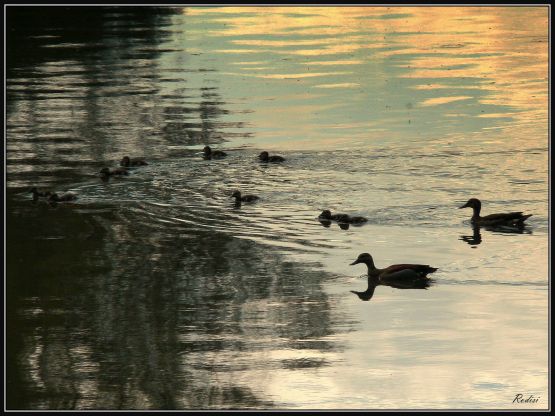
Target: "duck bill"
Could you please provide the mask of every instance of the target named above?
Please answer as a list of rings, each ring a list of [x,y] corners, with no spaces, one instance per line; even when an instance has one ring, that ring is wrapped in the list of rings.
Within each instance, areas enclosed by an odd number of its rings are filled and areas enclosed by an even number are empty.
[[[355,265],[360,263],[360,261],[359,260],[355,260],[354,262],[349,265]]]
[[[468,203],[463,204],[465,205],[459,207],[459,209],[460,209],[464,208],[469,207]]]

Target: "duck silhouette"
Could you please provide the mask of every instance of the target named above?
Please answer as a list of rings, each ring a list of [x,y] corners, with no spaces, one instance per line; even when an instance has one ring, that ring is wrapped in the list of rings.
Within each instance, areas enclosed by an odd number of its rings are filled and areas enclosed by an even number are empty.
[[[406,284],[410,286],[413,283],[419,280],[424,280],[429,279],[427,275],[435,272],[438,269],[428,265],[414,264],[400,264],[392,265],[382,269],[376,268],[372,256],[368,253],[361,253],[351,265],[362,263],[366,264],[368,269],[368,276],[372,278],[377,278],[377,281],[381,283],[386,283],[391,282],[398,285]]]
[[[215,150],[213,151],[210,146],[205,146],[203,150],[203,156],[205,160],[218,159],[219,159],[223,158],[227,156],[227,153],[224,152],[219,150]]]
[[[252,203],[257,201],[261,198],[255,195],[246,195],[242,196],[240,191],[238,190],[237,190],[232,193],[231,198],[235,198],[235,202],[238,206],[239,205],[243,202]]]
[[[262,151],[259,156],[259,160],[262,162],[272,162],[274,163],[279,162],[277,163],[286,161],[284,160],[286,159],[281,156],[276,155],[270,156],[267,151]]]
[[[360,216],[351,216],[347,214],[341,214],[337,213],[333,215],[330,210],[323,210],[318,218],[321,221],[335,221],[339,223],[358,225],[364,224],[368,220],[364,217]]]
[[[481,206],[481,201],[476,198],[471,198],[462,206],[458,208],[460,209],[469,207],[473,209],[473,214],[471,218],[471,223],[480,226],[500,226],[507,225],[519,227],[523,227],[525,220],[532,216],[532,214],[525,215],[521,212],[516,212],[492,214],[483,217],[480,216]]]

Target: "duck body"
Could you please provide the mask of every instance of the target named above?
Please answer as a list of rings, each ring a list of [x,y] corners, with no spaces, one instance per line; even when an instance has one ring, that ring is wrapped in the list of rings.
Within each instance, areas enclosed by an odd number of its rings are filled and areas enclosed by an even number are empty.
[[[236,199],[236,203],[247,202],[254,202],[260,199],[258,196],[254,195],[246,195],[242,196],[240,191],[234,191],[231,197]]]
[[[124,175],[128,175],[129,173],[130,172],[126,169],[128,168],[120,167],[122,168],[109,169],[111,168],[105,168],[101,169],[99,173],[102,177],[115,176]]]
[[[394,284],[403,285],[409,285],[415,281],[429,279],[427,275],[435,272],[438,269],[428,265],[414,264],[400,264],[394,265],[381,269],[375,267],[372,256],[367,253],[361,253],[358,257],[351,265],[362,263],[367,265],[369,278],[374,279],[377,283],[390,285]]]
[[[496,226],[509,225],[523,227],[525,220],[532,216],[532,214],[525,215],[521,212],[516,212],[493,214],[485,216],[480,216],[481,206],[480,200],[476,198],[471,198],[462,206],[458,208],[460,209],[469,207],[473,209],[473,214],[471,218],[471,224],[479,226]]]
[[[262,152],[261,152],[259,156],[259,160],[262,162],[271,162],[275,163],[284,162],[285,160],[286,159],[281,156],[275,155],[274,156],[270,156],[268,152],[264,151]]]
[[[214,150],[214,151],[209,147],[211,146],[205,146],[203,150],[204,155],[204,159],[208,160],[215,159],[219,159],[227,156],[227,153],[224,152],[219,150]]]
[[[127,156],[124,156],[120,162],[120,166],[125,167],[132,167],[143,166],[148,165],[148,163],[142,159],[138,158],[136,158],[132,159]]]

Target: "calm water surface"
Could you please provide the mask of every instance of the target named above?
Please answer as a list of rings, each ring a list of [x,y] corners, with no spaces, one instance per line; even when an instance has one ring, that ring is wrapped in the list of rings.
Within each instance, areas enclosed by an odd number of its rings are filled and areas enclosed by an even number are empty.
[[[7,408],[12,409],[156,409],[281,408],[300,409],[547,408],[548,398],[548,8],[544,7],[396,7],[113,9],[9,7],[7,16],[6,361]],[[403,290],[379,285],[368,302],[349,292],[367,289],[364,265],[348,266],[362,252],[371,252],[378,267],[404,262],[430,264],[439,268],[428,290]],[[471,229],[469,210],[457,210],[470,196],[482,199],[484,214],[517,210],[533,214],[524,231]],[[151,163],[126,177],[101,181],[96,174],[103,166],[115,167],[123,155],[143,156]],[[315,217],[324,209],[369,217],[368,224],[343,230],[336,223],[325,228]],[[79,193],[77,203],[54,206],[31,200],[30,186]],[[235,189],[261,196],[260,203],[235,207],[229,194]],[[228,151],[227,159],[206,162],[200,155],[205,144]],[[286,157],[285,164],[266,166],[256,161],[261,149]],[[539,398],[536,403],[512,404],[518,393]]]

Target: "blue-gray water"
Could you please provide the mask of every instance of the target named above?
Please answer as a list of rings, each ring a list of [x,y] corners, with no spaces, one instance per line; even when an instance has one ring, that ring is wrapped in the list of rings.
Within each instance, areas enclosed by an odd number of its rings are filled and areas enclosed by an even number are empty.
[[[547,408],[548,399],[548,9],[544,7],[450,7],[120,8],[44,8],[7,7],[6,154],[6,388],[8,409],[313,409]],[[348,266],[362,252],[371,252],[379,268],[396,263],[423,263],[439,268],[428,290],[403,290],[381,285],[366,303],[350,292],[366,290],[364,265]],[[469,210],[457,209],[472,196],[482,199],[484,214],[508,211],[533,213],[524,231],[472,229]],[[150,165],[133,170],[129,176],[102,181],[96,174],[103,166],[115,167],[124,155],[146,158]],[[368,224],[343,230],[335,223],[326,228],[315,218],[324,209],[369,217]],[[79,194],[76,203],[52,205],[31,201],[30,186]],[[235,207],[229,194],[235,189],[261,196],[259,203]],[[224,160],[203,161],[200,150],[208,144],[229,154]],[[256,160],[261,149],[287,158],[282,165],[264,165]],[[538,398],[534,403],[513,403],[516,394]]]

